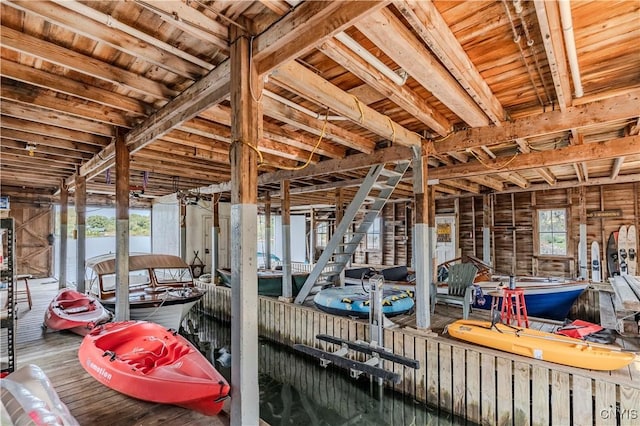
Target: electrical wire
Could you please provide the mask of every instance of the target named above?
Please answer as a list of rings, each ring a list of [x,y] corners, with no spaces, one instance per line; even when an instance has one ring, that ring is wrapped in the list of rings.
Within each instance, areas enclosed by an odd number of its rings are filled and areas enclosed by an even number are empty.
[[[510,164],[511,164],[519,154],[518,152],[515,153],[512,158],[508,160],[502,165],[498,166],[494,166],[490,164],[485,162],[481,157],[476,154],[473,150],[470,149],[466,151],[470,153],[482,164],[482,165],[489,169],[500,170],[505,168]]]
[[[328,109],[326,115],[325,113],[325,118],[323,126],[319,137],[317,142],[305,163],[301,166],[294,167],[278,166],[281,169],[292,171],[302,170],[307,167],[310,163],[317,149],[325,134],[326,128],[328,121]],[[276,167],[275,165],[272,166]],[[268,164],[263,164],[266,165]]]

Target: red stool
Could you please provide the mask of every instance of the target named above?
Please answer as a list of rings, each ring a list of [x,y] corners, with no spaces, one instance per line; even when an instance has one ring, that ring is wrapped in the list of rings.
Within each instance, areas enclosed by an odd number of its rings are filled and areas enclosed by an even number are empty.
[[[503,291],[503,298],[501,310],[501,319],[504,323],[509,324],[515,320],[517,326],[529,327],[529,324],[524,296],[524,290],[519,288],[513,289],[504,288]]]

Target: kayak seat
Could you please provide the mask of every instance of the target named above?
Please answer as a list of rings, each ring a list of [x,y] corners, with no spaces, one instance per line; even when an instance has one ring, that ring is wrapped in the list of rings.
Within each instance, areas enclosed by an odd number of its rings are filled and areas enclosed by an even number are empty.
[[[167,346],[167,350],[165,356],[164,356],[156,362],[156,366],[166,365],[174,363],[182,357],[189,353],[190,353],[191,349],[186,345],[182,344],[176,341]]]
[[[161,339],[145,340],[145,348],[136,347],[133,351],[117,355],[119,359],[129,364],[140,371],[145,374],[157,366],[165,364],[167,356],[167,346]]]
[[[63,300],[58,301],[57,306],[64,310],[73,309],[84,307],[86,311],[89,310],[92,301],[88,299],[82,298],[77,299],[73,299]]]

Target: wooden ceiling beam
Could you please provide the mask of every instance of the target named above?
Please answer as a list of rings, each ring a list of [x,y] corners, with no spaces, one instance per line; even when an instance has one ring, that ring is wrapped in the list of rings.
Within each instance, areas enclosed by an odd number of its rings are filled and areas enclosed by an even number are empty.
[[[114,29],[118,30],[131,36],[135,39],[140,40],[148,46],[154,46],[173,55],[207,70],[212,70],[215,66],[207,61],[190,54],[188,52],[156,38],[144,32],[116,20],[113,16],[105,14],[74,0],[53,0],[58,4],[76,12],[93,20]]]
[[[624,162],[625,159],[624,155],[623,157],[619,157],[614,160],[613,166],[610,175],[610,179],[615,180],[618,176]]]
[[[47,176],[35,173],[25,174],[25,172],[16,172],[3,169],[2,175],[3,181],[3,194],[5,194],[5,188],[8,186],[14,186],[20,188],[22,193],[24,193],[26,187],[30,187],[32,183],[35,184],[53,189],[59,186],[59,178],[62,176],[56,175]],[[39,188],[40,191],[46,191],[45,189]],[[29,192],[31,192],[30,188]]]
[[[610,179],[609,177],[595,178],[592,179],[588,182],[578,182],[574,180],[570,180],[559,182],[553,186],[545,183],[533,184],[524,191],[520,188],[511,187],[496,193],[505,194],[516,193],[551,190],[558,189],[565,189],[586,186],[600,186],[616,184],[640,182],[640,173],[636,174],[622,175],[615,180]],[[443,181],[445,184],[447,181]]]
[[[141,155],[143,154],[137,154],[131,158],[131,163],[136,169],[143,170],[153,173],[159,173],[190,178],[195,178],[211,182],[221,179],[225,179],[228,174],[218,173],[208,169],[203,169],[199,167],[186,167],[183,165],[178,165],[168,161],[146,158]]]
[[[318,163],[321,159],[319,155],[317,154],[301,150],[285,143],[269,139],[266,135],[263,134],[263,138],[258,143],[258,148],[261,153],[267,153],[276,156],[280,155],[284,158],[300,162],[305,165],[308,162],[312,164]]]
[[[457,189],[448,186],[446,181],[441,184],[438,184],[434,186],[435,190],[438,192],[444,193],[449,195],[456,196],[461,194],[461,191]]]
[[[166,156],[174,155],[189,158],[197,158],[215,162],[220,164],[224,164],[228,163],[228,147],[226,150],[213,148],[205,149],[207,148],[194,147],[188,144],[180,145],[168,142],[164,142],[164,139],[161,139],[146,147],[142,151],[148,150],[162,153]]]
[[[394,122],[388,117],[365,105],[351,95],[296,62],[293,61],[278,68],[271,73],[271,79],[277,81],[280,85],[297,94],[325,106],[384,138],[405,146],[421,146],[422,138],[417,133],[413,132]]]
[[[541,167],[536,169],[536,172],[550,185],[555,185],[557,179],[550,169],[546,167]],[[519,138],[519,139],[514,140],[518,146],[520,152],[525,154],[532,152],[526,139]]]
[[[557,2],[549,2],[542,0],[534,0],[534,4],[543,43],[555,90],[556,98],[561,111],[566,111],[567,107],[572,105],[571,87],[569,79],[569,71],[567,67],[567,59],[564,44],[564,37],[562,31],[562,26]]]
[[[2,131],[2,137],[8,140],[12,140],[16,142],[21,143],[23,147],[28,143],[33,143],[39,146],[49,147],[53,149],[58,149],[73,153],[84,158],[86,154],[95,154],[98,150],[96,146],[67,140],[33,133],[25,132],[13,129],[3,128]]]
[[[361,152],[370,153],[375,149],[375,142],[328,122],[325,124],[323,119],[315,118],[287,106],[264,95],[262,100],[263,108],[263,114],[283,122],[317,136],[323,135],[323,127],[325,139],[341,145]]]
[[[504,190],[505,186],[503,182],[495,178],[486,175],[484,176],[469,176],[465,178],[471,182],[476,183],[487,187],[492,189],[496,191],[500,191]],[[428,173],[431,179],[431,172]]]
[[[82,152],[72,149],[68,149],[53,147],[47,145],[30,142],[35,144],[38,154],[43,153],[49,154],[76,160],[86,160],[92,157],[91,153]],[[3,130],[0,147],[24,150],[26,151],[26,147],[27,143],[17,140],[9,139]]]
[[[556,176],[552,173],[550,169],[546,167],[540,167],[542,168],[537,168],[536,171],[550,186],[554,186],[557,182],[557,180]]]
[[[117,50],[166,70],[182,77],[195,80],[203,76],[207,69],[196,65],[159,48],[153,44],[149,44],[118,29],[111,27],[105,22],[100,22],[90,18],[82,13],[72,9],[80,3],[63,1],[58,4],[51,2],[40,2],[11,0],[4,3],[19,10],[40,16],[45,20],[67,30],[98,42],[103,43]],[[89,7],[83,5],[82,10],[86,11]]]
[[[109,125],[81,118],[70,116],[66,114],[44,109],[28,104],[18,103],[11,101],[5,101],[0,103],[0,111],[2,115],[9,116],[19,119],[45,124],[54,123],[60,127],[81,132],[90,133],[96,135],[110,137],[114,135],[114,127]]]
[[[489,126],[476,128],[472,128],[454,133],[446,139],[433,144],[434,153],[446,153],[452,151],[460,151],[485,145],[490,146],[505,143],[517,139],[567,131],[573,128],[580,128],[610,122],[638,117],[638,110],[637,106],[640,102],[640,89],[633,89],[622,95],[609,98],[583,105],[568,107],[565,112],[559,110],[542,113],[535,116],[518,119],[508,123],[504,123],[502,127]]]
[[[283,180],[292,180],[305,178],[327,174],[334,174],[369,167],[375,164],[386,163],[398,161],[408,160],[413,158],[413,152],[410,148],[398,145],[392,147],[380,149],[375,151],[371,154],[356,154],[343,158],[331,160],[327,160],[317,164],[310,165],[303,169],[294,171],[290,170],[279,170],[274,172],[262,174],[258,176],[258,185],[264,185],[279,182]],[[230,188],[230,181],[212,186],[206,189],[207,193],[229,192]]]
[[[2,25],[0,37],[1,45],[11,50],[28,55],[95,78],[108,82],[116,86],[124,87],[144,96],[151,96],[162,100],[176,96],[179,92],[169,88],[163,84],[141,76],[135,73],[101,61],[90,56],[84,55],[50,42],[45,41]]]
[[[131,121],[123,112],[91,102],[87,102],[82,100],[67,99],[55,96],[52,91],[47,91],[31,86],[18,86],[11,84],[2,84],[0,91],[0,98],[24,104],[37,106],[41,108],[88,120],[110,125],[115,125],[121,127],[128,128],[132,127]]]
[[[46,158],[42,155],[38,157],[34,156],[32,157],[25,153],[16,154],[17,150],[13,153],[7,152],[6,148],[0,148],[0,152],[2,152],[2,157],[3,167],[14,166],[19,166],[25,172],[29,170],[32,170],[37,173],[41,172],[44,174],[48,172],[63,173],[69,174],[74,172],[76,168],[69,160],[61,161],[54,161],[57,159]]]
[[[137,0],[135,2],[157,14],[163,21],[167,22],[170,26],[174,26],[198,38],[211,43],[218,47],[225,56],[229,56],[229,46],[227,41],[229,38],[228,28],[222,24],[191,7],[187,4],[180,1],[176,1],[160,2],[156,1],[150,2]]]
[[[259,75],[265,74],[309,52],[324,41],[336,34],[350,27],[360,18],[384,7],[390,2],[386,1],[327,2],[306,2],[293,10],[272,25],[267,32],[253,40],[253,55]]]
[[[287,144],[302,150],[311,151],[317,146],[315,153],[331,158],[343,158],[346,154],[346,150],[342,146],[324,143],[321,140],[318,145],[318,137],[312,137],[286,129],[272,123],[267,122],[263,122],[263,135],[267,138],[282,143]]]
[[[46,161],[51,162],[52,167],[56,167],[68,169],[75,171],[77,165],[81,164],[83,158],[76,158],[58,154],[41,148],[33,150],[33,156],[29,154],[29,151],[25,149],[23,145],[16,146],[3,138],[1,138],[2,144],[0,147],[0,152],[2,152],[2,157],[3,163],[15,159],[23,161]]]
[[[127,134],[126,139],[129,150],[133,153],[205,110],[227,98],[230,92],[230,60],[225,60],[205,76],[178,95],[159,110],[155,112]],[[310,31],[315,34],[315,45],[321,36],[322,30],[315,31],[316,25],[310,25],[309,22],[292,20],[288,15],[275,26],[268,29],[254,40],[254,47],[255,53],[269,51],[275,43],[280,49],[281,26],[286,24],[289,30],[294,31],[300,27],[305,27],[304,31]],[[104,151],[98,154],[90,166],[81,166],[80,175],[88,177],[94,173],[99,173],[113,164],[113,147],[107,147]],[[317,2],[308,2],[295,9],[306,17],[309,11],[313,14],[317,13]],[[66,183],[70,188],[75,184],[74,179],[68,179]],[[368,7],[375,7],[382,2],[372,2]],[[275,61],[273,66],[279,66],[281,62]],[[366,2],[353,2],[360,3],[364,6]],[[325,22],[320,18],[320,23]],[[287,49],[292,48],[288,44]],[[354,10],[350,7],[345,9]],[[296,56],[301,53],[297,51]],[[340,16],[344,16],[336,12]]]
[[[454,179],[441,182],[446,185],[454,188],[463,190],[470,193],[479,194],[481,190],[480,184],[472,182],[462,179]]]
[[[311,151],[317,146],[316,153],[331,158],[340,158],[346,156],[346,150],[343,146],[323,143],[317,144],[318,139],[306,135],[263,120],[263,135],[272,140],[288,144],[302,150]],[[322,125],[316,128],[314,122],[318,120],[301,113],[297,114],[292,108],[287,109],[284,105],[264,95],[262,99],[263,114],[287,123],[297,128],[305,130],[318,136],[322,133]],[[221,123],[225,126],[231,126],[231,110],[227,106],[218,105],[214,108],[210,108],[203,112],[200,116],[216,123]],[[336,133],[344,135],[350,134],[349,138],[371,142],[366,139],[331,124],[327,123],[323,139],[332,140]],[[296,116],[298,121],[286,117]],[[310,125],[302,125],[301,120]],[[328,132],[331,136],[327,137]]]
[[[526,154],[521,154],[514,158],[499,158],[483,163],[473,163],[461,164],[429,170],[429,177],[442,179],[466,178],[473,176],[493,174],[498,171],[507,172],[575,163],[637,154],[640,150],[640,136],[630,136],[614,139],[604,142],[595,142]]]
[[[382,94],[426,125],[442,136],[446,136],[451,131],[452,125],[441,113],[436,110],[414,91],[404,85],[400,86],[335,39],[330,39],[320,45],[319,50],[369,85],[373,89]]]
[[[505,110],[465,51],[432,1],[402,0],[393,3],[416,33],[425,43],[458,82],[480,107],[495,125],[500,125],[507,117]]]
[[[516,172],[508,172],[506,173],[500,172],[495,173],[501,178],[514,184],[524,189],[529,186],[529,182],[522,176]],[[482,150],[469,150],[481,161],[493,160],[497,157],[487,146],[481,146]]]
[[[3,58],[0,70],[0,75],[13,80],[87,100],[102,105],[126,112],[137,118],[145,116],[151,107],[140,101],[114,92],[73,80],[61,75],[53,74],[24,65],[7,60]]]
[[[387,8],[368,15],[355,25],[358,29],[388,56],[424,87],[428,90],[453,112],[468,124],[475,127],[489,125],[489,120],[482,110],[451,75],[447,69],[438,61],[415,35]]]
[[[89,133],[78,132],[73,130],[32,121],[28,121],[17,118],[6,116],[1,116],[3,132],[9,129],[11,129],[23,132],[32,133],[41,137],[51,137],[74,142],[75,141],[86,144],[93,145],[97,147],[104,147],[110,142],[110,138]]]

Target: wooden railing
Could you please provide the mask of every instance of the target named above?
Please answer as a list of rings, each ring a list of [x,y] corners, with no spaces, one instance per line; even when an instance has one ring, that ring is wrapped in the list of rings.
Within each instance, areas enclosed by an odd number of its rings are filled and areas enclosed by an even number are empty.
[[[388,361],[385,365],[403,376],[402,382],[395,386],[396,390],[412,395],[420,401],[480,424],[523,425],[635,425],[640,419],[640,383],[628,369],[606,373],[563,366],[535,360],[468,344],[443,337],[406,329],[391,330],[385,328],[384,345],[396,354],[417,359],[421,368],[414,370]],[[364,321],[331,315],[308,307],[281,302],[273,298],[259,297],[259,334],[265,338],[289,346],[300,343],[326,350],[334,350],[334,345],[314,339],[317,334],[326,334],[349,340],[369,340],[368,324]],[[204,312],[225,321],[230,321],[231,297],[230,289],[207,284],[199,284],[208,289],[201,306]],[[640,369],[640,365],[637,361],[632,368]]]

